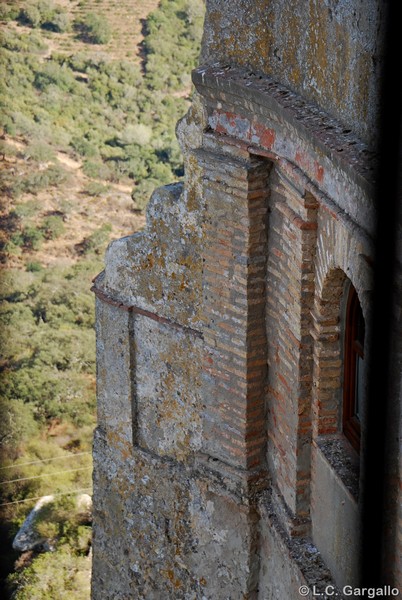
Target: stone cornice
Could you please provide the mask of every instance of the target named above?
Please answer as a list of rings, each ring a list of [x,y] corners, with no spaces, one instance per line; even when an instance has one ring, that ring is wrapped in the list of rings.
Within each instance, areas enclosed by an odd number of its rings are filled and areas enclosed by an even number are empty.
[[[350,174],[367,192],[371,193],[376,166],[376,155],[351,131],[314,104],[308,102],[267,75],[261,75],[247,69],[225,65],[216,64],[211,66],[200,66],[193,71],[192,78],[197,91],[207,100],[219,101],[223,104],[233,103],[245,114],[259,115],[290,124],[296,129],[301,137],[308,138],[320,153],[329,154],[332,161]]]

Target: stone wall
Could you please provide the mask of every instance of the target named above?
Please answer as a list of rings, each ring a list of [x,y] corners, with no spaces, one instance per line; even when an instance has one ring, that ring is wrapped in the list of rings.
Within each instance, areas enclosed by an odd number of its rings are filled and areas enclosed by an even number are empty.
[[[202,62],[210,64],[217,62],[226,65],[237,66],[273,77],[289,89],[325,110],[340,121],[344,126],[358,134],[366,143],[371,144],[376,140],[376,122],[379,104],[378,93],[379,78],[381,73],[382,39],[384,23],[384,5],[376,0],[291,0],[284,3],[280,0],[260,0],[256,2],[245,0],[232,0],[229,8],[225,0],[207,0],[207,12],[202,57]]]
[[[370,320],[372,284],[373,238],[376,221],[373,199],[374,154],[366,143],[376,137],[368,134],[374,118],[377,75],[368,53],[379,44],[372,28],[382,20],[376,3],[371,3],[364,26],[361,2],[309,3],[309,25],[303,29],[297,21],[302,3],[294,1],[290,31],[284,29],[286,13],[274,1],[224,3],[208,1],[202,65],[192,73],[196,90],[192,108],[177,128],[185,159],[187,181],[157,190],[149,201],[146,230],[110,244],[103,272],[94,283],[97,300],[98,376],[98,423],[94,445],[94,532],[93,599],[297,599],[299,585],[308,585],[325,594],[325,586],[340,593],[343,585],[357,583],[359,520],[359,457],[341,432],[344,293],[350,283],[356,288],[367,324]],[[340,59],[351,68],[362,43],[367,54],[359,54],[361,71],[369,73],[367,85],[359,79],[339,82],[339,95],[332,95],[331,79],[341,72]],[[316,70],[328,66],[328,78],[318,77],[310,59],[303,62],[314,31],[327,31]],[[389,549],[389,584],[401,583],[394,537]],[[329,60],[329,53],[342,41],[351,53]],[[284,68],[297,60],[304,67],[301,76]],[[397,489],[398,477],[395,470],[392,489]],[[298,52],[292,50],[303,37]],[[364,410],[362,452],[364,457]]]

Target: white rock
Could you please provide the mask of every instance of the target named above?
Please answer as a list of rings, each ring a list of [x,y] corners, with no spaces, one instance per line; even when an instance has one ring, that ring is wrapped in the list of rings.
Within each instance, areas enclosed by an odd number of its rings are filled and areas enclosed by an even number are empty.
[[[34,526],[35,521],[39,513],[44,506],[52,502],[54,499],[54,495],[49,495],[43,497],[38,500],[33,509],[25,520],[15,537],[12,546],[14,550],[21,552],[25,552],[46,544],[47,544],[47,539],[39,535]]]

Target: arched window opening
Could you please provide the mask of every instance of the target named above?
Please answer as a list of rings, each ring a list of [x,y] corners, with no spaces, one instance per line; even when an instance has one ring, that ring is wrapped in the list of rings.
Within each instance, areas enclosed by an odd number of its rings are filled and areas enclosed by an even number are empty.
[[[363,400],[364,380],[364,350],[365,324],[363,314],[355,288],[351,284],[349,292],[346,311],[344,345],[344,373],[342,426],[344,434],[356,451],[360,452],[361,422],[361,416]]]

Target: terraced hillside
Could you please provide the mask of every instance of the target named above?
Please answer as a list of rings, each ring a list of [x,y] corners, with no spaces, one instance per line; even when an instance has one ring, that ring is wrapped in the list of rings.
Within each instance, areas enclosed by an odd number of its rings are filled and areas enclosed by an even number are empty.
[[[203,16],[203,0],[120,0],[34,0],[3,2],[0,7],[0,186],[2,191],[0,245],[0,410],[4,416],[0,423],[0,532],[3,543],[0,559],[3,579],[14,570],[0,590],[0,596],[22,600],[34,598],[87,598],[90,569],[90,524],[77,522],[71,502],[74,490],[91,489],[91,445],[95,416],[94,301],[90,290],[91,280],[102,268],[102,256],[109,240],[139,230],[144,224],[144,208],[153,188],[183,176],[182,160],[174,133],[175,123],[189,106],[189,74],[198,52]],[[60,498],[48,522],[38,524],[55,547],[52,553],[14,553],[11,548],[12,538],[38,497],[51,493]]]
[[[65,10],[70,22],[83,19],[89,13],[93,13],[104,18],[109,25],[110,33],[110,40],[102,47],[101,51],[108,60],[122,60],[127,59],[137,62],[141,61],[140,45],[143,39],[143,27],[148,15],[157,8],[159,0],[129,0],[125,1],[113,0],[58,0],[55,4]],[[88,48],[85,42],[77,39],[76,32],[70,30],[61,32],[56,37],[49,31],[46,36],[49,46],[49,55],[56,52],[68,55],[79,52],[87,52]],[[22,0],[7,0],[3,4],[13,9],[26,7],[27,3]],[[22,25],[15,22],[10,26],[20,29]],[[94,51],[99,52],[98,48]]]

